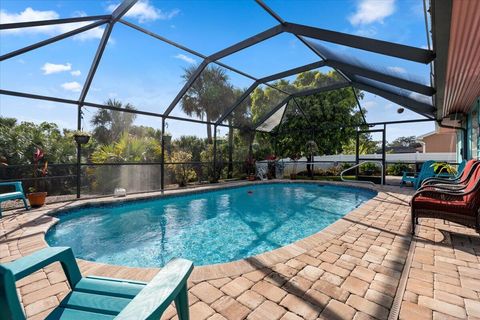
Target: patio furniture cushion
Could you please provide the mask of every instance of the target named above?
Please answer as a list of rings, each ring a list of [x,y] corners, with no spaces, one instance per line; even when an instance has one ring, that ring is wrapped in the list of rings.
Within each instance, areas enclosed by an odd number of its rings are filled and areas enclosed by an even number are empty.
[[[459,165],[459,172],[455,178],[450,178],[434,177],[425,179],[422,183],[422,187],[429,185],[435,185],[435,187],[441,187],[450,188],[450,186],[456,186],[462,189],[465,187],[464,184],[467,183],[476,166],[480,164],[479,160],[472,159],[467,162],[461,161],[464,166],[463,170]]]
[[[454,200],[456,201],[438,199],[425,196],[420,196],[415,199],[415,209],[433,210],[431,211],[439,210],[452,213],[457,213],[463,215],[471,216],[473,213],[472,208],[467,204],[469,203],[462,200]]]
[[[465,164],[461,172],[459,167],[459,171],[460,173],[459,177],[460,181],[465,181],[469,174],[472,167],[477,161],[478,160],[472,159],[465,163]]]
[[[458,190],[438,188],[434,185],[423,186],[412,198],[411,202],[412,222],[412,235],[415,231],[415,226],[419,217],[436,218],[440,218],[446,220],[455,222],[470,227],[474,227],[480,234],[480,166],[476,166],[463,190]]]

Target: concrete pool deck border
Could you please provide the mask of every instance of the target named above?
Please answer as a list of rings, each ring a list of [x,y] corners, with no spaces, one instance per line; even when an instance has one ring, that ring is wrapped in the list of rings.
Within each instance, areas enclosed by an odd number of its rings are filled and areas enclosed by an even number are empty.
[[[316,181],[312,183],[359,187],[376,190],[377,195],[318,233],[287,246],[250,258],[229,263],[198,267],[189,282],[190,311],[193,319],[223,320],[258,319],[286,320],[311,319],[396,319],[436,319],[453,317],[480,320],[480,237],[472,230],[440,220],[422,219],[416,236],[412,238],[410,234],[409,202],[412,189],[384,186],[374,186]],[[0,221],[0,263],[11,261],[47,246],[44,237],[46,231],[55,222],[55,218],[45,213],[57,213],[92,201],[87,199],[55,204],[30,211],[17,210],[8,212]],[[17,283],[27,317],[34,320],[44,318],[69,291],[60,264],[53,264]],[[132,268],[78,260],[82,275],[94,275],[148,281],[159,271],[154,268]],[[249,181],[198,187],[193,190],[199,192],[251,184]],[[175,309],[170,305],[161,320],[176,319]],[[159,192],[141,196],[130,196],[129,199],[151,198],[163,194]],[[192,190],[177,190],[167,192],[178,195]],[[101,203],[111,199],[103,198],[94,201]],[[279,182],[313,182],[288,180]]]

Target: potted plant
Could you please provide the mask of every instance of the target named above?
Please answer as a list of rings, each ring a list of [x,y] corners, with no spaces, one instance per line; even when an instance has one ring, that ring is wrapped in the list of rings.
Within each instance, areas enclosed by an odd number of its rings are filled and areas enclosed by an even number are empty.
[[[80,131],[75,131],[74,134],[74,138],[77,144],[81,145],[82,144],[87,144],[89,141],[91,136],[88,132]]]
[[[33,159],[34,163],[33,178],[35,179],[34,183],[34,187],[29,187],[27,197],[32,207],[40,207],[44,205],[46,200],[47,192],[42,192],[38,191],[38,176],[44,177],[47,175],[48,165],[48,161],[44,161],[44,154],[43,150],[37,147],[34,153]]]
[[[456,168],[451,164],[444,162],[436,162],[432,164],[435,173],[441,175],[455,175],[457,172]]]
[[[290,173],[290,179],[292,180],[296,180],[297,176],[297,171],[296,173],[297,167],[297,162],[300,158],[300,155],[298,153],[294,153],[289,156],[289,157],[294,163],[293,167],[293,171],[294,172]]]

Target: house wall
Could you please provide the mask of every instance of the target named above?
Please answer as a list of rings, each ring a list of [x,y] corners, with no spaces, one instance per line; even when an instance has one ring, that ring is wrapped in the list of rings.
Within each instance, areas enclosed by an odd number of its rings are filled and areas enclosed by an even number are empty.
[[[480,97],[477,99],[472,107],[471,112],[467,114],[467,118],[465,123],[467,134],[466,148],[467,152],[467,159],[475,158],[480,159]]]
[[[477,127],[476,133],[477,145],[477,159],[480,159],[480,98],[478,98],[477,101],[477,123],[476,121]]]
[[[470,115],[471,120],[472,118],[471,125],[471,157],[474,158],[475,156],[478,160],[480,157],[480,98],[478,98]]]
[[[425,144],[425,153],[448,152],[456,152],[456,148],[457,140],[456,134],[454,130],[450,130],[446,131],[442,130],[436,133],[426,137],[422,139]]]

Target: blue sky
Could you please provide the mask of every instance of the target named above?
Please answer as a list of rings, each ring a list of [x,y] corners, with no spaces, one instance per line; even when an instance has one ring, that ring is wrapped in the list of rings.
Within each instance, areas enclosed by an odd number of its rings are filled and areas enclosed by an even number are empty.
[[[132,103],[139,109],[161,113],[165,110],[183,84],[182,74],[185,67],[201,61],[201,59],[118,23],[115,27],[87,97],[87,101],[101,103],[111,97]],[[144,1],[131,8],[125,19],[206,55],[211,54],[277,24],[255,1]],[[290,1],[266,0],[267,4],[287,21],[425,48],[427,42],[421,0],[346,0]],[[78,98],[102,33],[101,27],[75,37],[69,38],[0,63],[0,88],[72,99]],[[220,60],[256,77],[260,77],[319,60],[291,34],[283,34]],[[83,1],[75,0],[23,1],[1,0],[0,23],[40,19],[52,19],[76,16],[106,14],[111,12],[120,1]],[[0,116],[11,116],[27,121],[53,121],[66,128],[76,128],[76,106],[0,96]],[[322,43],[339,54],[353,55],[370,64],[384,67],[428,83],[429,66],[332,44]],[[0,32],[0,54],[6,53],[81,26],[64,23],[64,25]],[[408,110],[400,115],[396,113],[397,105],[367,93],[361,105],[368,110],[367,118],[368,122],[421,118]],[[431,123],[402,126],[391,126],[387,132],[387,139],[392,140],[401,135],[420,135],[435,129]],[[205,135],[205,126],[176,121],[168,121],[168,129],[175,137],[185,134]],[[253,82],[249,79],[228,71],[232,84],[245,89]],[[160,119],[139,116],[136,123],[160,128]],[[84,128],[89,129],[89,119],[96,110],[88,107],[85,111]],[[177,107],[173,115],[185,116]]]

